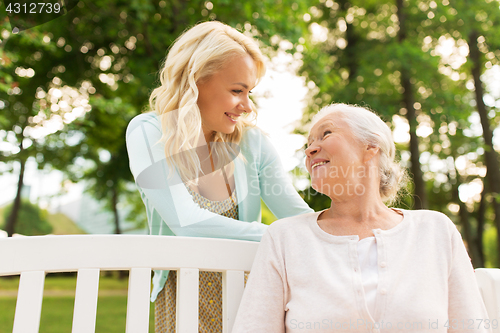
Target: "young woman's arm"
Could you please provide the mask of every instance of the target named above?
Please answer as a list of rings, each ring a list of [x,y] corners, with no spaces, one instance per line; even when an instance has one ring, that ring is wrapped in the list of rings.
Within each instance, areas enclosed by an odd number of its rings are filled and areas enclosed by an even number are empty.
[[[166,162],[164,147],[159,141],[161,137],[161,128],[157,116],[153,113],[139,115],[131,121],[127,129],[126,138],[131,170],[138,186],[149,214],[148,218],[152,234],[174,234],[180,236],[189,236],[223,238],[259,241],[267,227],[267,226],[258,222],[243,222],[222,216],[201,208],[194,201],[176,172],[172,172]],[[161,219],[167,224],[157,222]],[[168,177],[171,172],[173,177]]]
[[[274,215],[279,219],[292,216],[314,212],[298,194],[291,181],[291,179],[285,172],[277,151],[268,138],[257,128],[247,130],[241,144],[242,150],[248,149],[252,151],[251,156],[255,156],[256,160],[246,165],[248,167],[257,169],[258,181],[254,183],[250,182],[249,187],[249,192],[257,190],[260,192],[260,196]]]

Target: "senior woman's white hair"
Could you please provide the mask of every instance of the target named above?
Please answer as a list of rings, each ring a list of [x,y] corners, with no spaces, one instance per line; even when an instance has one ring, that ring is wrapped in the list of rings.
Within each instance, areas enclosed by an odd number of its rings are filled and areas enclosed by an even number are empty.
[[[395,154],[396,150],[391,131],[389,127],[380,117],[370,110],[360,106],[339,103],[329,105],[321,109],[313,118],[311,122],[311,127],[326,116],[333,114],[339,114],[348,125],[356,139],[363,143],[379,147],[380,151],[379,167],[380,183],[379,189],[382,200],[388,203],[393,203],[397,198],[398,193],[400,189],[404,188],[407,182],[407,176],[406,172],[395,159]]]

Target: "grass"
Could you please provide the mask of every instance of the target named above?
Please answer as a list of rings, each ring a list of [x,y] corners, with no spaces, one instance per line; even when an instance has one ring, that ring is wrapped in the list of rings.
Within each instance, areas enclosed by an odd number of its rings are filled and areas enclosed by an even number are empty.
[[[48,275],[45,280],[45,291],[50,291],[43,299],[39,333],[63,333],[71,332],[72,319],[73,315],[74,296],[66,296],[74,292],[76,284],[76,278],[72,276]],[[126,310],[127,296],[117,296],[113,295],[107,296],[103,295],[99,295],[96,319],[96,333],[104,333],[125,332]],[[0,296],[0,333],[12,332],[12,328],[16,303],[16,297]],[[99,286],[99,291],[122,291],[126,293],[128,279],[119,279],[115,276],[101,276]],[[5,291],[13,291],[17,290],[19,280],[16,276],[15,278],[0,278],[0,292]],[[154,303],[150,304],[150,332],[154,332]],[[68,291],[62,296],[49,296],[51,291]]]
[[[48,213],[47,217],[48,223],[52,226],[53,230],[52,229],[52,234],[57,235],[80,234],[85,234],[85,232],[78,227],[76,223],[69,218],[69,217],[62,213],[56,213],[54,214]],[[0,226],[5,227],[4,222],[4,212],[5,206],[0,208]]]
[[[75,234],[85,234],[85,232],[78,227],[75,222],[72,221],[69,217],[62,213],[51,214],[49,213],[47,218],[49,222],[53,228],[52,234],[58,235]]]
[[[70,290],[74,291],[76,287],[76,273],[69,275],[62,275],[48,274],[45,280],[44,286],[44,290]],[[128,286],[128,279],[118,279],[115,274],[110,276],[102,274],[99,280],[99,290],[127,290]],[[14,277],[0,277],[0,291],[7,290],[18,290],[19,276]]]

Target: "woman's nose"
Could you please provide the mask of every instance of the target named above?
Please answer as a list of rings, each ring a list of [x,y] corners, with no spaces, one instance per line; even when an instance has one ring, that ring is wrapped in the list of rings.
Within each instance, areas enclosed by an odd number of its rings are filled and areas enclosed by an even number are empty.
[[[318,153],[320,151],[320,147],[316,145],[310,145],[306,148],[305,152],[306,156],[311,157]]]
[[[251,105],[252,102],[251,101],[249,97],[246,97],[242,99],[242,100],[238,105],[238,109],[242,111],[242,112],[249,113],[253,111]]]

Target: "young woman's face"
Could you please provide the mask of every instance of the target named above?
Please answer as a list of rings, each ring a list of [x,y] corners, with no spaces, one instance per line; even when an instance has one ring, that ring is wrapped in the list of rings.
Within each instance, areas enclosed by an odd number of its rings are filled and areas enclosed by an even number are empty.
[[[199,92],[197,103],[200,109],[202,121],[202,128],[207,141],[211,139],[214,132],[220,132],[225,134],[229,134],[233,132],[240,116],[244,113],[252,112],[251,103],[249,96],[257,81],[257,70],[254,60],[248,55],[237,56],[226,64],[221,70],[202,82],[197,84]]]

